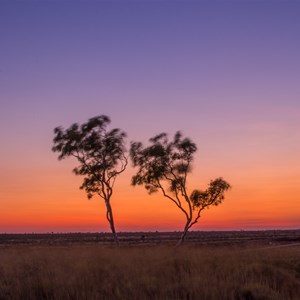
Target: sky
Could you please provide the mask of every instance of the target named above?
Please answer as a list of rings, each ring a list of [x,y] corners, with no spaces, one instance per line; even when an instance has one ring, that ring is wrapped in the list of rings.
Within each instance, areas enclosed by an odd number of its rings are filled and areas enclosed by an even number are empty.
[[[82,123],[97,115],[107,115],[112,119],[111,128],[120,128],[128,133],[127,145],[132,141],[146,142],[151,136],[165,131],[171,136],[179,129],[199,146],[187,184],[190,191],[195,188],[205,189],[210,180],[222,176],[233,188],[227,193],[223,204],[205,211],[193,230],[240,230],[291,229],[300,228],[300,45],[300,3],[296,1],[100,1],[11,1],[1,0],[0,7],[0,232],[78,232],[109,231],[103,200],[95,197],[90,201],[79,187],[83,179],[71,173],[77,162],[69,158],[58,162],[56,153],[51,152],[54,127],[61,126],[66,127],[75,122]],[[112,203],[117,231],[165,231],[182,230],[185,216],[169,201],[158,194],[149,196],[143,187],[131,187],[130,180],[135,171],[131,164],[116,182]]]

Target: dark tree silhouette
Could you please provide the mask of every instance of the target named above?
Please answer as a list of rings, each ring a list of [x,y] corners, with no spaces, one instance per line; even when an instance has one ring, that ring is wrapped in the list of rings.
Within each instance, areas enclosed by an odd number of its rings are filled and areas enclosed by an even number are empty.
[[[83,182],[80,188],[85,190],[89,199],[95,194],[103,198],[106,206],[106,217],[109,223],[116,244],[119,245],[114,223],[113,213],[111,205],[111,200],[114,184],[117,176],[125,170],[128,162],[125,153],[126,151],[124,141],[126,134],[119,129],[114,129],[107,131],[107,126],[110,122],[109,117],[102,115],[89,119],[87,123],[80,125],[76,123],[72,125],[67,129],[60,127],[54,129],[55,136],[53,140],[54,144],[52,150],[59,153],[58,159],[60,160],[70,156],[76,158],[80,164],[72,170],[76,175],[80,175],[84,176]]]
[[[205,191],[195,190],[189,196],[187,189],[187,176],[191,169],[194,154],[198,147],[188,138],[183,138],[181,133],[177,132],[172,141],[169,141],[166,133],[162,133],[150,139],[149,138],[150,146],[144,147],[142,143],[138,142],[131,143],[130,154],[134,167],[139,167],[136,175],[132,177],[132,185],[144,185],[148,192],[151,194],[160,190],[164,196],[173,202],[182,212],[186,218],[185,226],[180,239],[176,245],[182,244],[188,231],[199,219],[202,211],[212,205],[218,205],[224,200],[224,192],[231,187],[222,177],[211,181],[208,187]]]

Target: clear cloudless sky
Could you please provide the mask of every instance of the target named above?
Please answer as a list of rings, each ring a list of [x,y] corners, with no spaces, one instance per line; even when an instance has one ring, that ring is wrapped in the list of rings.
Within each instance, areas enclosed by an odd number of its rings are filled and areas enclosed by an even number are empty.
[[[128,133],[128,144],[132,139],[147,142],[148,138],[163,131],[172,135],[179,129],[199,146],[189,179],[189,189],[205,187],[211,179],[221,176],[233,185],[223,204],[205,211],[194,230],[300,228],[300,1],[45,1],[11,1],[1,0],[0,7],[0,232],[101,231],[110,231],[105,216],[105,206],[100,198],[87,199],[85,193],[78,188],[82,179],[71,172],[77,162],[70,160],[57,161],[57,155],[51,152],[54,127],[61,125],[67,127],[74,122],[81,123],[96,115],[106,114],[112,119],[111,127],[120,127]],[[131,166],[117,180],[112,202],[117,231],[168,230],[180,230],[184,223],[184,215],[159,194],[149,196],[142,187],[130,187],[130,179],[134,172]]]

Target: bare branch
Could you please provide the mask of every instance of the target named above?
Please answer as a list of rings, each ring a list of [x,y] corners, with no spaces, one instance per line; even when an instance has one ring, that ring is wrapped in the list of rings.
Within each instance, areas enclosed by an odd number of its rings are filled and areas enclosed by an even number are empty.
[[[180,201],[178,202],[166,193],[165,190],[159,181],[158,182],[159,187],[162,191],[164,196],[169,199],[176,204],[177,207],[185,214],[187,219],[189,218],[189,217],[187,213],[183,207],[182,206]]]

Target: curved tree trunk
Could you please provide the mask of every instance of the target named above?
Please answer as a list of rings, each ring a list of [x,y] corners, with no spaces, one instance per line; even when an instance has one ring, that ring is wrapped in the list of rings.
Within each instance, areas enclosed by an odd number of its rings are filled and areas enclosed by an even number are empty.
[[[190,222],[191,224],[191,219],[188,219],[187,221],[184,229],[179,240],[176,245],[176,247],[177,247],[183,244],[184,241],[189,228]]]
[[[176,245],[176,247],[177,247],[183,244],[184,241],[187,233],[189,229],[190,225],[192,221],[193,214],[192,207],[190,200],[186,193],[185,189],[184,187],[185,195],[185,199],[188,204],[189,208],[189,210],[190,211],[186,212],[186,224],[179,240]]]
[[[109,201],[106,201],[107,213],[107,218],[110,224],[110,227],[113,235],[114,241],[117,246],[119,246],[119,242],[117,234],[115,229],[113,215],[112,209]]]

